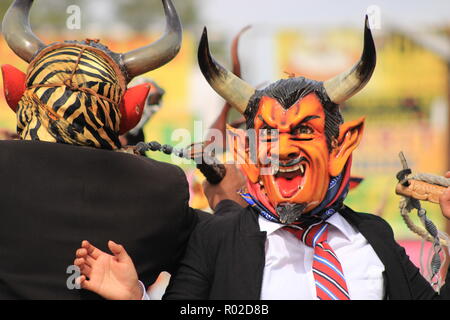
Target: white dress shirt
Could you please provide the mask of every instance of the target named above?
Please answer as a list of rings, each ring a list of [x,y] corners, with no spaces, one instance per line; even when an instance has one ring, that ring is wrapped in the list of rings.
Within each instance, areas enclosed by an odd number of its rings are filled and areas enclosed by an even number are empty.
[[[261,295],[261,300],[317,300],[314,277],[312,270],[313,248],[307,246],[290,232],[283,229],[283,225],[278,224],[259,217],[260,230],[268,232],[265,247],[265,263]],[[384,283],[382,274],[384,266],[367,240],[338,213],[336,213],[326,221],[330,224],[328,231],[328,243],[335,252],[341,264],[346,281],[351,300],[379,300],[384,298]]]

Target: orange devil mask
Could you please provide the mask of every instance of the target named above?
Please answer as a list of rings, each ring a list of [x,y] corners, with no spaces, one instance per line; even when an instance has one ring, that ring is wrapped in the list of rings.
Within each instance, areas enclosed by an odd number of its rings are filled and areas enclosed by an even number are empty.
[[[224,68],[213,59],[209,51],[206,29],[205,28],[199,48],[198,57],[201,70],[209,83],[226,101],[246,117],[247,131],[227,127],[233,139],[229,141],[242,170],[247,177],[247,193],[243,194],[244,198],[251,197],[250,203],[263,207],[265,211],[279,222],[288,224],[296,222],[302,215],[322,213],[333,204],[343,200],[348,189],[352,153],[361,140],[364,124],[364,118],[344,123],[339,110],[339,105],[361,90],[369,80],[375,67],[376,57],[374,42],[366,17],[364,41],[364,49],[360,60],[348,71],[324,82],[320,82],[300,77],[280,80],[261,90],[257,90]],[[249,134],[249,129],[253,129],[253,134]]]

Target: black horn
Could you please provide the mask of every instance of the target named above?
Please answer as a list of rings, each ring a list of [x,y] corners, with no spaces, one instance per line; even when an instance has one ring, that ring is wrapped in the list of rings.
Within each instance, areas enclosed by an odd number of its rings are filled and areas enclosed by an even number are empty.
[[[329,97],[334,103],[339,104],[347,100],[361,90],[365,86],[372,76],[376,63],[376,53],[375,46],[371,30],[369,24],[368,18],[366,15],[365,22],[364,43],[364,47],[362,55],[360,59],[351,69],[344,72],[331,79],[324,82],[324,87]]]
[[[210,53],[206,27],[204,29],[198,50],[198,60],[200,68],[204,76],[214,90],[232,106],[242,114],[245,112],[250,99],[255,92],[255,89],[247,83],[231,72],[227,70],[214,60]]]

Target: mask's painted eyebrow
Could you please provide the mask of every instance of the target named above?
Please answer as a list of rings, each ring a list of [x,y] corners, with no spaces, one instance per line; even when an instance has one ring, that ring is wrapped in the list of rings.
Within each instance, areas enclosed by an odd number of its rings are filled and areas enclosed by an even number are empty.
[[[312,115],[305,117],[303,120],[293,127],[293,130],[299,128],[301,126],[305,123],[311,120],[320,118],[320,116],[315,115]]]
[[[309,120],[320,119],[320,116],[313,115],[305,117],[302,121],[301,121],[294,126],[293,129],[296,129],[301,126],[306,122],[311,121]]]
[[[312,116],[308,116],[303,119],[299,124],[301,124],[309,121],[315,119],[320,118],[320,116],[314,115],[310,115]]]

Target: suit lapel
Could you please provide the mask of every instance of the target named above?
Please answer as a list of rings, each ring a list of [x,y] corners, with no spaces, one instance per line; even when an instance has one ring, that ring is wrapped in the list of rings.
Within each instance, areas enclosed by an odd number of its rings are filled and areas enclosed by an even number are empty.
[[[263,277],[263,273],[265,264],[265,250],[266,232],[260,232],[256,214],[248,207],[245,213],[241,215],[239,236],[240,244],[235,247],[240,250],[239,254],[240,260],[237,265],[237,274],[236,281],[240,282],[239,286],[241,291],[241,295],[240,299],[259,300],[261,295],[261,289]]]

